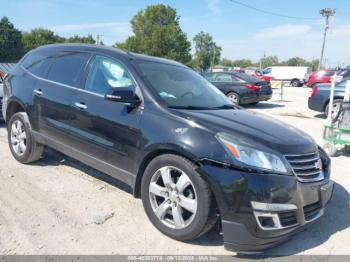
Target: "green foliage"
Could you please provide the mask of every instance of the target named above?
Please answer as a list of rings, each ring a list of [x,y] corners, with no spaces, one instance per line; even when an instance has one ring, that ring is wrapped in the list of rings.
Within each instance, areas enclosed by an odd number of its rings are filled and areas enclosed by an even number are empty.
[[[223,58],[220,63],[220,64],[224,66],[235,67],[239,67],[244,68],[249,67],[254,65],[250,59],[244,59],[232,60],[225,58]]]
[[[279,61],[277,56],[268,56],[261,59],[261,67],[264,68],[268,67],[269,66],[275,66],[279,65]]]
[[[47,29],[41,28],[36,28],[34,29],[33,29],[29,32],[25,32],[23,35],[22,40],[25,53],[26,52],[27,52],[42,45],[52,44],[57,43],[61,43],[66,42],[64,38],[57,35],[52,31]]]
[[[213,39],[211,35],[202,31],[201,32],[194,36],[193,40],[195,44],[195,58],[193,59],[197,60],[197,64],[199,68],[203,70],[207,70],[211,66],[216,64],[219,63],[221,54],[221,47],[217,46]]]
[[[78,43],[95,44],[96,42],[94,38],[93,38],[91,34],[88,34],[88,36],[83,36],[75,35],[66,39],[65,42],[70,43]]]
[[[162,4],[150,5],[144,10],[139,11],[133,18],[131,22],[134,35],[127,38],[126,42],[120,43],[116,43],[114,46],[124,50],[172,59],[184,63],[189,63],[191,59],[190,51],[191,45],[187,39],[187,35],[181,30],[179,23],[179,17],[174,9],[169,6],[166,6]]]
[[[0,21],[0,62],[16,62],[20,59],[23,54],[23,49],[22,40],[21,42],[22,35],[20,31],[14,27],[14,26],[9,20],[7,17],[3,17]]]

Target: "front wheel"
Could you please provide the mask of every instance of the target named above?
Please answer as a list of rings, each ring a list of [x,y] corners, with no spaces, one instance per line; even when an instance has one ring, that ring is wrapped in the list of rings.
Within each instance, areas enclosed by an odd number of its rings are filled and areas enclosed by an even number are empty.
[[[143,176],[141,194],[144,208],[148,217],[156,228],[166,235],[177,240],[191,240],[197,238],[210,230],[216,224],[215,205],[208,185],[195,170],[196,166],[191,162],[186,159],[176,155],[169,154],[156,157],[147,167]]]

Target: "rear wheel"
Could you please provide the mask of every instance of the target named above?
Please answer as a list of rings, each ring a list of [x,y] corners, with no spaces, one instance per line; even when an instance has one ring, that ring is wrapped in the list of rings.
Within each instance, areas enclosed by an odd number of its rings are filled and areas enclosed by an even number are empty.
[[[333,101],[332,114],[331,116],[333,121],[336,121],[340,113],[340,111],[343,101],[342,99],[334,99]],[[328,103],[325,109],[325,114],[328,118],[329,108],[329,103]]]
[[[238,105],[240,104],[240,99],[238,94],[234,92],[230,92],[226,95],[227,97],[233,104]]]
[[[197,238],[210,230],[216,223],[215,207],[211,192],[208,185],[195,170],[196,166],[186,159],[176,155],[169,154],[156,157],[147,167],[143,176],[141,194],[144,208],[148,217],[155,227],[163,233],[177,240],[191,240]]]
[[[294,87],[299,87],[300,85],[300,81],[297,79],[293,79],[291,82],[291,86]]]
[[[344,152],[345,150],[346,154],[349,154],[350,156],[350,146],[349,145],[345,145],[344,148]]]
[[[16,160],[22,163],[28,163],[33,162],[41,158],[43,151],[44,147],[36,142],[34,137],[31,131],[31,126],[27,114],[22,112],[20,112],[15,114],[10,118],[8,126],[8,140],[10,149],[12,154]]]

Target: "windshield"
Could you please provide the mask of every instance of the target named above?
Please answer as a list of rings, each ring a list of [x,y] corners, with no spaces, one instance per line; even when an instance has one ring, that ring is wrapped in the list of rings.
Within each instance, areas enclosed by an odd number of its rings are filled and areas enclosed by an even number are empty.
[[[169,107],[176,108],[201,109],[232,108],[233,106],[223,93],[213,85],[197,73],[190,69],[184,67],[154,62],[145,62],[143,61],[138,63],[138,64],[143,75],[148,81],[152,89],[157,93],[161,100],[165,102]]]

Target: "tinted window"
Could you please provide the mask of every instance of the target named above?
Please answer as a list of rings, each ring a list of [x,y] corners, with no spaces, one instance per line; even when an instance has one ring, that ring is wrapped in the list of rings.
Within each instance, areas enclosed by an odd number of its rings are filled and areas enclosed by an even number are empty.
[[[215,81],[220,82],[232,82],[232,76],[228,74],[217,74]]]
[[[333,76],[335,73],[335,71],[326,71],[324,74],[324,76]]]
[[[34,53],[36,54],[29,54],[27,58],[23,61],[22,66],[23,66],[29,71],[33,74],[37,76],[42,77],[46,76],[48,70],[51,64],[53,59],[44,54],[38,54]]]
[[[54,60],[48,75],[48,79],[53,81],[72,86],[79,86],[79,77],[82,70],[86,64],[88,59],[89,59],[90,55],[86,53],[64,53],[54,59]]]
[[[216,74],[207,74],[203,76],[209,81],[215,81],[215,78]]]
[[[256,77],[248,75],[249,74],[241,73],[235,73],[235,76],[240,79],[241,83],[242,81],[242,80],[246,82],[259,82],[262,80],[260,80]]]
[[[121,64],[116,61],[109,58],[100,56],[96,56],[95,60],[94,60],[92,68],[88,76],[85,89],[93,92],[104,95],[109,90],[112,88],[126,87],[130,87],[131,89],[135,90],[135,86],[130,75],[127,71]]]

